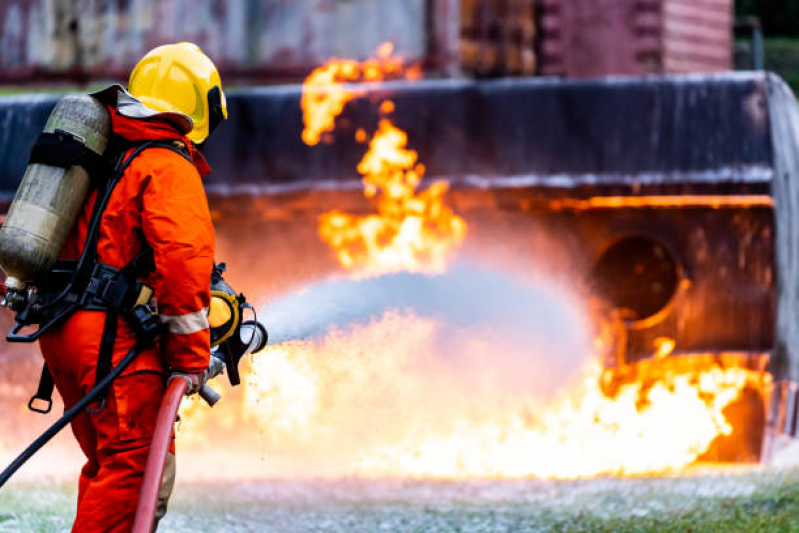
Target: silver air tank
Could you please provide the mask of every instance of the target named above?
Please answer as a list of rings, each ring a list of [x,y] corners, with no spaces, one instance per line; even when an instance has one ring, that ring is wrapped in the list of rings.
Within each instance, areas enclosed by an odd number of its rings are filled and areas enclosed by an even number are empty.
[[[29,164],[0,232],[0,267],[7,273],[6,286],[12,290],[20,290],[23,284],[50,270],[58,257],[86,199],[90,185],[90,179],[86,170],[78,165],[66,169],[40,164]],[[111,130],[110,114],[102,104],[89,95],[69,95],[59,101],[49,117],[44,129],[44,133],[52,133],[57,130],[68,133],[98,155],[102,155],[107,146]]]

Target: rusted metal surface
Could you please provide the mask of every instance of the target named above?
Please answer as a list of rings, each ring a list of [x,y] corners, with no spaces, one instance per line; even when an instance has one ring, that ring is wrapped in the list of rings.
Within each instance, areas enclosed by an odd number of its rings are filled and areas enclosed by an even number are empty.
[[[126,77],[131,67],[146,51],[159,44],[184,40],[196,42],[217,62],[228,80],[296,80],[331,56],[361,59],[373,55],[379,43],[390,40],[409,62],[422,64],[429,73],[448,76],[556,75],[587,77],[604,75],[727,70],[731,65],[732,0],[380,0],[228,0],[0,0],[0,82],[22,82],[56,78],[80,81]]]
[[[70,77],[124,79],[132,66],[146,51],[159,44],[178,41],[195,41],[214,59],[228,77],[275,78],[300,76],[332,56],[364,58],[372,55],[379,44],[386,41],[394,42],[398,52],[412,62],[442,63],[440,57],[428,57],[429,40],[426,31],[437,26],[428,24],[427,16],[451,16],[453,0],[353,0],[345,2],[329,0],[63,0],[0,0],[0,27],[2,31],[0,54],[0,81],[24,81],[34,78]],[[438,43],[437,53],[446,54],[447,46]]]
[[[478,187],[497,185],[567,190],[572,196],[594,196],[599,188],[607,194],[701,194],[708,193],[767,194],[773,176],[765,77],[758,75],[734,74],[729,75],[554,83],[547,80],[528,79],[488,81],[448,80],[386,83],[362,88],[372,99],[390,95],[396,106],[396,124],[408,133],[410,146],[417,150],[430,175]],[[308,189],[326,185],[361,188],[356,169],[363,151],[354,136],[357,125],[375,120],[370,98],[356,98],[343,111],[336,143],[309,147],[301,141],[300,86],[231,91],[228,101],[229,118],[209,140],[205,151],[215,171],[208,179],[207,185],[233,191],[257,188],[267,192]],[[56,98],[12,96],[0,98],[0,153],[28,154]],[[13,191],[25,170],[24,157],[0,160],[0,191]]]
[[[535,47],[536,41],[535,0],[461,0],[461,36],[460,43],[461,55],[460,66],[463,71],[480,75],[533,75],[536,71]]]

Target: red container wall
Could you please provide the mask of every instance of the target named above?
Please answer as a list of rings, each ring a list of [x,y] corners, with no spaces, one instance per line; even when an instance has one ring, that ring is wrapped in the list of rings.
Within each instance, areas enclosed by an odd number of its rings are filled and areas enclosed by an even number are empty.
[[[721,71],[731,69],[733,0],[537,0],[539,28],[539,72],[544,75],[560,75],[572,77],[591,77],[612,74],[642,75],[646,74]]]
[[[722,71],[732,69],[732,39],[733,7],[732,0],[663,0],[663,44],[664,70],[668,72]]]

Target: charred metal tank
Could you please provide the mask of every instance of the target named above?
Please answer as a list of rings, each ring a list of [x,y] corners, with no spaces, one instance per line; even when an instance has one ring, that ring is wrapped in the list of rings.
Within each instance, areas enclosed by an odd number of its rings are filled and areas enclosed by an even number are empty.
[[[90,186],[90,179],[87,170],[77,165],[65,168],[32,162],[27,168],[0,231],[0,265],[7,276],[5,283],[10,289],[19,289],[24,283],[49,270],[56,261],[85,200]],[[76,140],[98,155],[102,155],[108,143],[111,129],[110,116],[105,107],[92,97],[84,95],[65,96],[55,107],[44,126],[44,133],[65,135]]]

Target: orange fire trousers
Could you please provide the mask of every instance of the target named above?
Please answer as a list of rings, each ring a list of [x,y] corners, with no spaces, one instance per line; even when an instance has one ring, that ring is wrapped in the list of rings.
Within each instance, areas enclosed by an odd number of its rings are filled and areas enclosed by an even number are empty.
[[[154,346],[143,352],[108,390],[104,407],[99,413],[83,412],[75,418],[70,427],[87,459],[80,476],[76,518],[72,531],[82,533],[105,532],[128,532],[132,527],[150,444],[160,403],[165,387],[164,371],[156,370],[160,358]],[[41,337],[40,344],[43,355],[67,410],[94,388],[96,368],[105,313],[80,310],[62,324]],[[112,359],[114,365],[132,348],[135,338],[121,322]],[[97,401],[91,408],[100,407]]]

